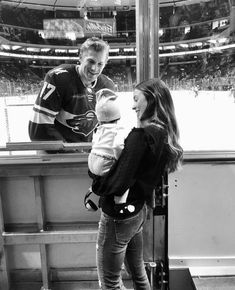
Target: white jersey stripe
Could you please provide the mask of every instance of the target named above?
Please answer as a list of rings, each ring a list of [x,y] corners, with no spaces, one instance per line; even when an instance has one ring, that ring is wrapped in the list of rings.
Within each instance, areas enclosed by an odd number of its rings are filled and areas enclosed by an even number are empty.
[[[37,111],[39,111],[43,112],[47,114],[49,114],[53,116],[55,116],[59,113],[54,111],[53,111],[49,109],[45,108],[35,104],[34,107]]]
[[[32,117],[31,116],[31,121],[37,124],[54,124],[55,117],[50,116],[36,111],[34,111],[34,113]]]

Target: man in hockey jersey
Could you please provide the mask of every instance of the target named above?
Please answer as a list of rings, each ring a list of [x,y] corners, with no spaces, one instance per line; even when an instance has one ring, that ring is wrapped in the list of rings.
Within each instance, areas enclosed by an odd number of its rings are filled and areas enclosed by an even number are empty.
[[[99,38],[93,37],[88,39],[81,45],[79,58],[80,60],[80,65],[70,64],[63,64],[52,69],[46,74],[43,85],[37,97],[33,110],[33,114],[29,122],[29,136],[32,141],[61,140],[64,142],[90,142],[92,137],[92,133],[97,123],[97,119],[95,113],[95,108],[96,102],[95,93],[102,88],[106,88],[114,90],[114,82],[102,73],[107,62],[109,53],[109,45]]]

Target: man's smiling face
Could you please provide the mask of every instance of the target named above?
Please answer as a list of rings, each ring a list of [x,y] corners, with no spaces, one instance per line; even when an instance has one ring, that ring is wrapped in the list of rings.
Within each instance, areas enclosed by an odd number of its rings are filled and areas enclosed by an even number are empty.
[[[102,72],[106,64],[107,60],[107,51],[105,50],[97,52],[93,49],[91,48],[86,51],[84,51],[80,58],[80,60],[79,73],[84,84],[88,85],[89,84],[95,81],[97,78]]]

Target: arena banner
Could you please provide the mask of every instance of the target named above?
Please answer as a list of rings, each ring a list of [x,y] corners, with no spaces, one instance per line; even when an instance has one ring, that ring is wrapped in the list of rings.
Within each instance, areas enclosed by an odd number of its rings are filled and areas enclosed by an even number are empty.
[[[88,34],[97,35],[95,34],[101,35],[116,36],[116,24],[114,19],[113,18],[111,19],[104,19],[100,20],[88,19],[84,20],[84,31],[85,35],[90,35]]]
[[[131,0],[102,0],[102,7],[108,6],[108,7],[113,6],[120,5],[118,6],[123,5],[130,5]],[[86,1],[86,6],[89,7],[100,7],[101,5],[101,1],[93,0],[86,0],[85,3]]]
[[[78,38],[82,38],[86,36],[92,36],[90,35],[101,36],[105,35],[112,36],[116,36],[116,20],[113,18],[107,18],[103,19],[62,19],[43,19],[43,30],[40,30],[40,35],[45,39],[66,39],[75,40]]]

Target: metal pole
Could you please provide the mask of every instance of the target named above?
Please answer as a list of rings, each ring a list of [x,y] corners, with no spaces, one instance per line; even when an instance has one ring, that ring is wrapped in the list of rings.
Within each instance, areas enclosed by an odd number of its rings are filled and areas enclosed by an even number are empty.
[[[153,78],[158,78],[159,76],[159,70],[160,66],[159,59],[159,0],[149,0],[150,14],[150,64],[150,77]]]
[[[149,24],[149,0],[136,0],[136,75],[137,83],[138,83],[149,78],[149,69],[150,65],[149,60],[149,33],[150,29]]]

